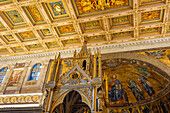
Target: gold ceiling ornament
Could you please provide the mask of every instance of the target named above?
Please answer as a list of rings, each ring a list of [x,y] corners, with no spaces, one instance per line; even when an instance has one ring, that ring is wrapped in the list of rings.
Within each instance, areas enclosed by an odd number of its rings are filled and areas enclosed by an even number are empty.
[[[53,7],[52,7],[55,13],[56,13],[60,15],[64,12],[64,10],[61,4],[57,3],[55,3]]]
[[[95,45],[102,46],[111,42],[111,44],[115,43],[127,42],[131,42],[137,39],[140,41],[149,39],[158,38],[162,36],[168,37],[170,33],[170,12],[169,10],[170,2],[165,2],[165,0],[137,0],[137,4],[131,0],[46,0],[42,0],[35,2],[29,0],[25,1],[21,0],[18,0],[17,3],[10,0],[3,0],[6,1],[10,1],[9,6],[4,1],[0,6],[0,38],[2,39],[0,43],[0,57],[13,56],[19,54],[30,54],[36,51],[37,52],[53,51],[72,48],[76,47],[81,46],[84,37],[90,37],[87,44],[91,47]],[[99,35],[104,35],[106,38],[99,38]],[[155,28],[159,27],[158,31],[155,29],[146,29],[149,28]],[[52,43],[56,41],[57,39],[57,43]],[[167,26],[163,25],[167,24]],[[81,35],[82,37],[78,37]]]

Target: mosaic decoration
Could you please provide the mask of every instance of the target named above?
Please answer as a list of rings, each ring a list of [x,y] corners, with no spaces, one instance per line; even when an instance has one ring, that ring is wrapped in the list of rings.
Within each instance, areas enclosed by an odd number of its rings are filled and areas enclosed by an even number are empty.
[[[33,96],[27,95],[23,95],[25,96],[14,96],[0,97],[0,102],[1,106],[3,104],[9,103],[7,104],[19,103],[23,103],[21,104],[28,103],[38,103],[40,100],[40,95],[31,95]]]
[[[72,25],[68,25],[60,26],[56,27],[56,29],[59,35],[64,35],[75,34],[76,32],[73,25],[71,24]]]
[[[73,2],[78,11],[77,12],[78,16],[79,15],[95,12],[105,10],[117,8],[128,7],[130,7],[131,3],[130,2],[132,1],[128,0],[77,0],[73,1]]]
[[[160,34],[161,32],[161,28],[160,27],[157,27],[153,28],[141,29],[139,32],[140,35],[147,35],[156,34]]]
[[[58,1],[56,2],[50,2],[44,3],[45,8],[46,8],[51,15],[49,16],[51,17],[54,22],[56,18],[57,19],[68,18],[69,14],[68,16],[67,11],[65,7],[64,6],[62,1]]]
[[[144,100],[151,98],[156,94],[158,94],[161,90],[167,86],[168,82],[165,78],[153,70],[153,68],[151,68],[151,65],[148,65],[141,61],[124,59],[109,59],[107,60],[103,60],[102,63],[102,71],[107,75],[108,79],[108,95],[110,103],[110,106],[124,106],[129,105],[132,103],[140,102],[144,102]],[[118,93],[113,93],[116,91]]]
[[[32,5],[30,6],[26,6],[25,8],[29,14],[29,16],[31,17],[31,21],[32,19],[34,23],[40,23],[44,22],[44,19],[42,15],[36,5]]]
[[[101,41],[106,41],[105,36],[106,35],[96,35],[98,36],[93,36],[87,37],[88,42],[92,42]]]
[[[102,30],[102,21],[96,20],[98,21],[94,21],[83,23],[80,24],[83,31],[84,32],[91,32],[97,30]]]
[[[74,39],[64,40],[62,41],[65,46],[67,45],[76,44],[80,43],[80,39],[76,38],[78,39]]]
[[[170,66],[170,49],[157,49],[155,50],[146,50],[142,52],[136,52],[136,54],[140,54],[154,58],[164,63],[169,66]]]
[[[49,48],[55,48],[60,46],[58,44],[55,40],[54,42],[50,42],[46,43]]]
[[[4,40],[7,44],[16,43],[16,41],[14,37],[10,34],[8,35],[4,35],[3,38]]]
[[[141,13],[141,16],[140,23],[144,23],[153,22],[162,21],[163,10],[155,10],[157,11],[153,11]]]
[[[15,51],[13,52],[23,52],[24,51],[22,47],[20,46],[16,46],[18,47],[13,47],[11,48]]]
[[[43,47],[42,46],[41,44],[31,44],[33,45],[29,45],[27,46],[29,50],[35,49],[39,49]]]
[[[119,27],[126,26],[132,25],[132,16],[130,15],[126,16],[125,16],[113,18],[110,19],[111,28],[114,27],[118,27],[121,26]]]
[[[21,16],[17,10],[10,10],[12,11],[7,11],[6,13],[10,19],[13,23],[17,23],[24,22],[23,18]]]
[[[8,86],[17,86],[22,75],[23,71],[24,70],[14,70],[8,83]]]
[[[113,33],[112,37],[113,35],[112,39],[122,38],[123,36],[123,38],[128,37],[132,37],[133,36],[133,32],[131,31],[127,31],[125,32]]]
[[[25,31],[27,32],[22,32],[18,33],[22,41],[32,40],[36,39],[36,37],[32,31]]]

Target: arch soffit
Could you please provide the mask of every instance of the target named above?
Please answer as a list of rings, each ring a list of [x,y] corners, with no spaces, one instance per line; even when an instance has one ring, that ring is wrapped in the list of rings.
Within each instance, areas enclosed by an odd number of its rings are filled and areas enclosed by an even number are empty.
[[[85,94],[84,93],[84,92],[80,90],[76,89],[70,89],[66,90],[60,93],[59,95],[60,95],[56,100],[52,106],[52,108],[51,113],[55,108],[56,107],[60,104],[63,103],[65,96],[70,92],[74,90],[78,92],[80,95],[82,99],[82,103],[83,102],[88,105],[88,106],[91,110],[91,105],[92,107],[89,97]]]

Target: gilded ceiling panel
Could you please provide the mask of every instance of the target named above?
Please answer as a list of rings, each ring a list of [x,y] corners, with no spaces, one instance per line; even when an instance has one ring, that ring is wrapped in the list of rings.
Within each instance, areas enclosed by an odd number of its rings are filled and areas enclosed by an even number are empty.
[[[36,38],[35,34],[31,31],[25,31],[27,32],[22,32],[18,33],[18,35],[22,41],[35,40]]]
[[[131,6],[131,0],[72,0],[74,6],[76,10],[77,15],[82,15],[96,13],[100,13],[102,11],[111,11],[110,9],[126,8]]]
[[[0,31],[3,30],[5,30],[6,29],[2,23],[1,21],[0,24]]]
[[[20,46],[16,46],[18,47],[12,47],[12,49],[15,53],[22,52],[24,51],[22,47]]]
[[[43,48],[41,44],[31,44],[33,45],[28,45],[25,47],[29,48],[27,49],[32,51],[33,50],[42,49]]]
[[[81,42],[79,38],[74,38],[76,39],[72,39],[64,40],[62,41],[65,47],[66,46],[71,45],[80,44],[80,42]]]
[[[155,28],[151,28],[143,29],[139,30],[139,35],[150,35],[157,34],[161,34],[161,27],[153,27]]]
[[[72,23],[71,25],[57,26],[56,29],[59,35],[60,36],[73,34],[77,34],[76,33],[75,29]]]
[[[49,28],[46,28],[38,30],[39,34],[41,35],[43,39],[50,38],[54,37],[53,36],[53,35],[50,29]]]
[[[103,24],[101,20],[96,20],[98,21],[93,21],[89,22],[81,23],[80,24],[81,27],[83,32],[90,32],[94,31],[98,30],[97,31],[99,30],[103,30]]]
[[[16,43],[16,41],[14,37],[10,34],[6,35],[3,35],[3,39],[7,44]]]
[[[155,10],[157,11],[153,11],[141,13],[139,17],[140,17],[139,20],[140,20],[140,24],[148,23],[151,22],[155,22],[162,21],[163,17],[163,10]]]
[[[113,33],[112,38],[112,40],[122,38],[133,37],[133,31],[127,31],[125,32]]]
[[[0,50],[0,54],[4,55],[2,54],[8,54],[10,52],[5,48],[1,48]]]
[[[24,8],[29,16],[32,22],[35,24],[45,23],[44,18],[36,5],[32,5],[28,6],[24,7]]]
[[[132,26],[132,20],[133,22],[132,18],[133,20],[132,15],[127,15],[129,16],[124,16],[113,18],[108,19],[110,20],[110,26],[111,28],[116,27],[130,26]]]
[[[144,5],[149,5],[152,4],[150,5],[157,3],[163,3],[165,1],[163,0],[139,0],[139,4],[143,6]]]
[[[26,24],[23,18],[17,10],[10,10],[8,11],[2,12],[5,18],[7,18],[8,24],[9,22],[10,27],[14,28],[15,27],[22,26]]]
[[[5,4],[13,1],[11,0],[0,0],[0,4]]]
[[[4,26],[0,21],[0,28],[4,28]]]
[[[66,10],[66,5],[64,5],[63,1],[59,0],[61,1],[57,0],[56,2],[47,2],[43,4],[48,13],[51,18],[52,21],[57,21],[55,20],[67,18],[69,17],[68,12],[67,8]]]
[[[93,36],[87,37],[88,42],[95,42],[106,41],[105,35],[96,35],[98,36]]]
[[[56,48],[60,47],[56,41],[52,42],[49,42],[45,44],[49,47],[47,48]]]

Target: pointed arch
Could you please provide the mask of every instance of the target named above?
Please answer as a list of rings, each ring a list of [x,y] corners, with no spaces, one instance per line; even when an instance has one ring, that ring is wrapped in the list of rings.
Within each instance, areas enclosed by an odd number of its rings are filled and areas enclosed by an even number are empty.
[[[33,65],[30,73],[28,77],[27,81],[37,81],[39,78],[40,73],[42,65],[39,63]]]
[[[60,95],[53,104],[52,107],[52,112],[58,105],[63,103],[66,96],[66,94],[67,96],[70,92],[75,91],[79,93],[81,97],[81,101],[87,105],[90,109],[92,109],[90,99],[83,91],[76,89],[69,89],[65,91],[60,93],[59,95]]]
[[[0,84],[2,84],[4,80],[6,73],[8,69],[8,67],[4,67],[0,69]]]

